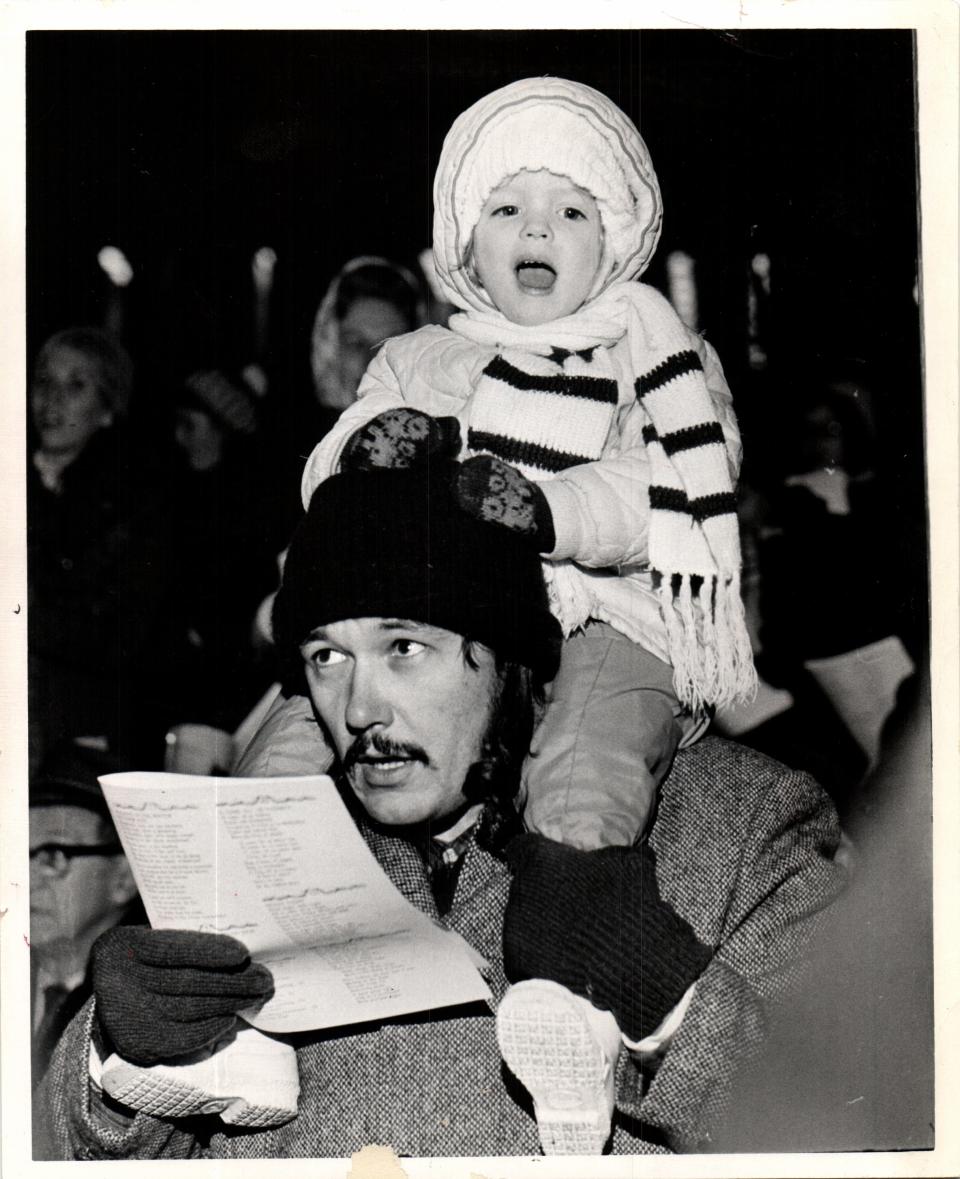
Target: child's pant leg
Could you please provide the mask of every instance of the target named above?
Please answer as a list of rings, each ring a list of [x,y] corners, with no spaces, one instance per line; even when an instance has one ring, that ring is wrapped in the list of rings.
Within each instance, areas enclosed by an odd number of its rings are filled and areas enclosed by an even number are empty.
[[[279,696],[272,706],[233,770],[233,777],[303,776],[327,773],[334,759],[334,754],[314,714],[312,703],[308,696],[295,694],[288,697]]]
[[[550,687],[545,715],[535,734],[523,774],[526,799],[524,817],[528,828],[558,841],[585,849],[616,845],[631,845],[642,833],[652,812],[658,785],[666,774],[681,739],[690,735],[691,719],[684,715],[673,688],[673,669],[605,623],[591,621],[585,629],[564,642],[558,674]]]

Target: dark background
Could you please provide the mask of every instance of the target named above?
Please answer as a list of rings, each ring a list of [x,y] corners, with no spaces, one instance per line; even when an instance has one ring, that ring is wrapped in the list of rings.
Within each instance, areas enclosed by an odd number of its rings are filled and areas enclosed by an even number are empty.
[[[250,257],[264,244],[278,252],[270,359],[276,396],[307,379],[309,326],[332,273],[355,253],[379,252],[411,264],[430,239],[432,178],[443,136],[455,115],[484,93],[517,77],[548,73],[573,77],[605,91],[638,122],[654,159],[664,196],[664,233],[647,278],[662,286],[667,253],[682,248],[697,261],[701,326],[719,351],[737,399],[750,461],[760,466],[789,390],[810,373],[852,371],[878,394],[880,445],[922,515],[922,430],[918,311],[912,292],[917,275],[916,151],[913,42],[910,30],[646,31],[33,32],[27,35],[28,159],[28,357],[48,333],[70,323],[101,319],[107,284],[96,263],[97,250],[108,242],[122,247],[137,273],[129,292],[128,336],[141,374],[139,399],[163,400],[164,385],[204,356],[245,364],[252,331]],[[762,328],[771,365],[761,379],[747,367],[746,310],[749,258],[760,249],[772,257],[773,294]]]

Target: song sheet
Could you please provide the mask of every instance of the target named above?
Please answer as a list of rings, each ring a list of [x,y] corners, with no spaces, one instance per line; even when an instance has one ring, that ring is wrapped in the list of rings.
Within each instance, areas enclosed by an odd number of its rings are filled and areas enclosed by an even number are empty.
[[[276,994],[248,1021],[265,1032],[286,1033],[370,1021],[490,998],[476,965],[478,957],[459,936],[441,928],[399,894],[369,850],[329,777],[242,779],[130,771],[102,777],[102,786],[152,926],[227,933],[245,943],[253,959],[272,970]]]

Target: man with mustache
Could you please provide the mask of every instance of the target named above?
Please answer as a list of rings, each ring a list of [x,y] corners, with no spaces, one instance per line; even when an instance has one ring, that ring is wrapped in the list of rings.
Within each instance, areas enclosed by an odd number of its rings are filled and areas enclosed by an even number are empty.
[[[372,1024],[283,1037],[295,1048],[301,1089],[297,1114],[283,1125],[254,1129],[226,1125],[213,1113],[180,1121],[112,1107],[89,1082],[90,1058],[112,1050],[139,1064],[178,1059],[230,1036],[241,1012],[270,993],[271,979],[230,937],[127,929],[97,943],[93,1000],[62,1039],[45,1085],[52,1158],[255,1158],[345,1156],[371,1142],[388,1144],[401,1155],[535,1154],[540,1143],[528,1096],[500,1060],[494,1013],[511,981],[539,979],[561,984],[614,1015],[629,1045],[613,1073],[589,1076],[587,1084],[612,1086],[617,1103],[607,1147],[617,1154],[703,1149],[735,1068],[760,1042],[764,1005],[795,963],[814,916],[836,894],[843,875],[833,858],[840,834],[832,805],[812,780],[744,749],[711,738],[680,754],[666,783],[649,839],[637,847],[584,852],[519,832],[514,798],[542,695],[557,667],[559,628],[547,608],[537,556],[511,530],[464,515],[452,492],[456,466],[439,460],[414,469],[341,473],[319,486],[290,548],[275,612],[275,639],[290,661],[291,688],[305,680],[315,716],[303,718],[304,761],[314,773],[329,767],[311,762],[310,750],[325,750],[318,722],[336,753],[335,775],[362,834],[385,872],[410,901],[463,937],[487,959],[493,1001]],[[247,768],[271,773],[269,723]]]

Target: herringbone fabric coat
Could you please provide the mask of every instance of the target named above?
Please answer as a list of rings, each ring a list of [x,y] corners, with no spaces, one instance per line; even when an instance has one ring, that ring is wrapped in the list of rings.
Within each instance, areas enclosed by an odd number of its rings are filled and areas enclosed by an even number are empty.
[[[787,981],[819,912],[843,885],[843,871],[833,860],[840,833],[832,804],[813,780],[743,747],[710,738],[679,754],[664,787],[650,841],[656,852],[659,890],[716,954],[697,984],[692,1002],[655,1075],[646,1075],[625,1052],[619,1065],[614,1153],[688,1151],[706,1147],[736,1066],[756,1049],[763,1035],[765,1002]],[[368,1143],[388,1144],[402,1155],[423,1156],[536,1154],[539,1140],[521,1088],[505,1073],[497,1050],[493,1014],[482,1004],[353,1029],[340,1029],[296,1037],[301,1082],[300,1113],[289,1124],[270,1131],[235,1131],[208,1117],[175,1125],[140,1114],[125,1132],[103,1129],[87,1109],[87,1060],[92,1009],[81,1012],[62,1040],[42,1088],[50,1158],[268,1158],[346,1156]],[[505,865],[476,844],[467,852],[446,924],[463,934],[493,966],[491,988],[498,1003],[505,987],[500,941],[509,877]],[[364,832],[378,860],[407,898],[429,913],[436,914],[418,853],[401,839]]]

